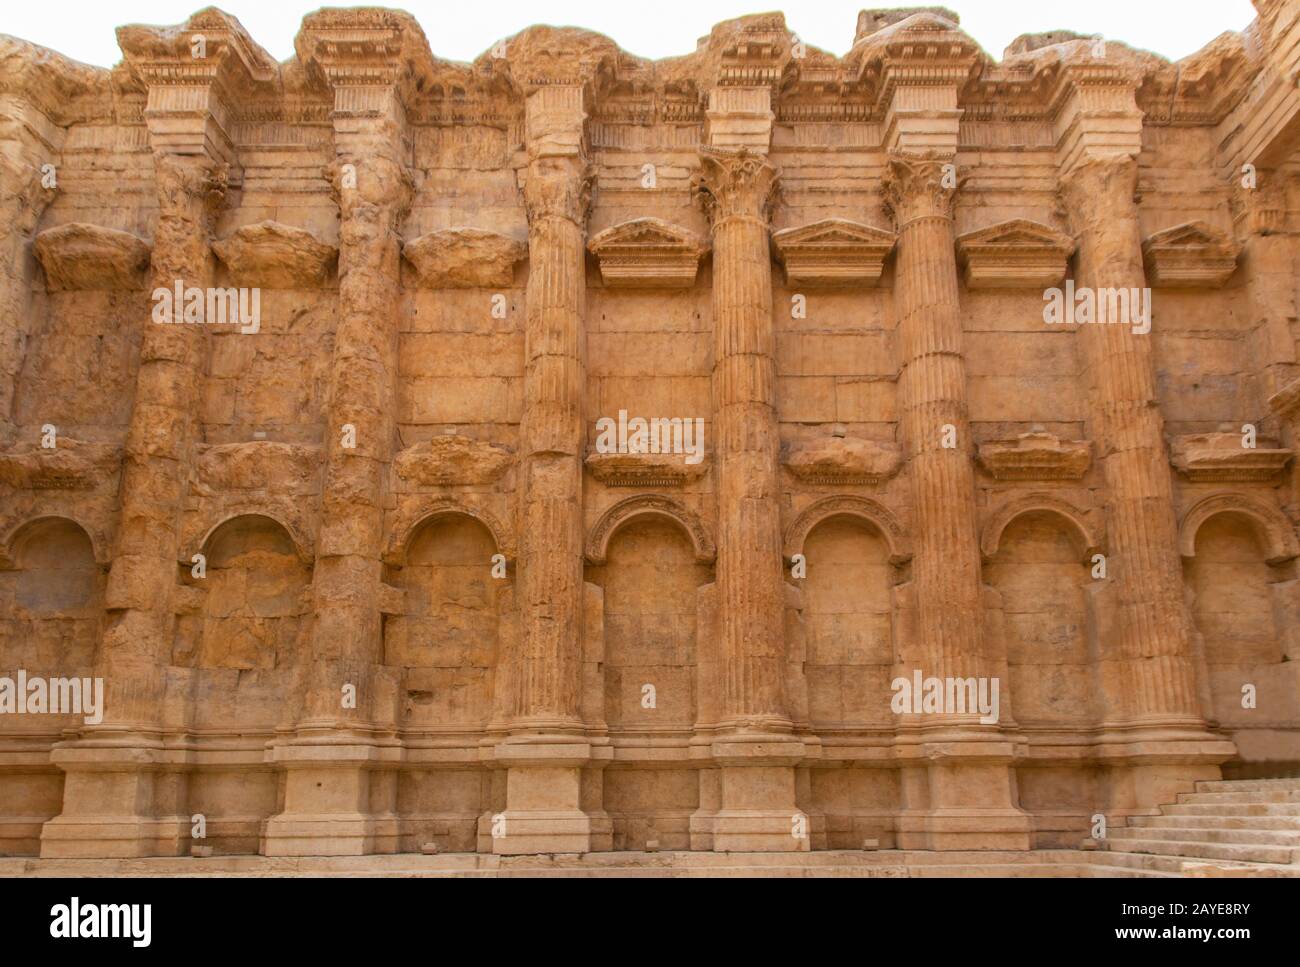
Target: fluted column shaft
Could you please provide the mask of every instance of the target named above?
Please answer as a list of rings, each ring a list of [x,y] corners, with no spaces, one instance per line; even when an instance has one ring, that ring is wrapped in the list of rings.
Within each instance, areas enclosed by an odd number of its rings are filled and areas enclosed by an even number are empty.
[[[902,361],[900,380],[901,426],[910,462],[914,543],[912,582],[917,604],[917,655],[926,676],[965,677],[978,674],[984,646],[979,544],[958,284],[951,211],[956,172],[942,157],[897,154],[890,159],[885,195],[898,227],[895,294]]]
[[[109,613],[100,658],[107,690],[104,728],[146,728],[158,723],[172,641],[174,587],[177,583],[181,525],[189,455],[195,438],[203,374],[206,333],[203,326],[180,322],[177,308],[171,324],[145,320],[131,421],[126,439],[120,494],[120,519],[116,550],[108,579],[105,604]],[[204,159],[155,153],[155,173],[159,209],[154,235],[150,290],[173,290],[178,280],[186,286],[205,286],[210,282],[211,258],[208,249],[214,213],[225,192],[226,166]]]
[[[709,202],[713,237],[713,319],[715,339],[714,393],[719,528],[717,574],[722,637],[724,724],[787,727],[788,722],[782,690],[784,593],[782,570],[779,495],[779,431],[775,405],[774,352],[768,210],[777,175],[761,156],[715,149],[703,152],[702,188]]]
[[[394,454],[397,381],[396,370],[400,284],[400,224],[410,202],[411,184],[391,118],[401,119],[401,109],[391,88],[341,87],[336,92],[337,159],[329,171],[340,210],[338,319],[330,371],[325,438],[325,472],[321,504],[321,523],[313,581],[313,616],[305,723],[312,724],[356,724],[382,717],[373,700],[374,670],[382,660],[381,614],[376,604],[382,580],[383,509],[386,468]],[[343,709],[342,687],[356,686],[358,716]],[[365,118],[372,108],[382,120]]]
[[[1080,327],[1097,449],[1101,456],[1107,490],[1108,576],[1114,583],[1116,640],[1103,642],[1103,659],[1119,663],[1122,692],[1114,702],[1122,719],[1199,717],[1190,644],[1190,620],[1184,603],[1172,484],[1157,393],[1150,334],[1137,334],[1129,324],[1089,324]],[[1104,289],[1144,289],[1145,283],[1136,199],[1136,160],[1124,156],[1085,162],[1063,179],[1066,200],[1078,234],[1077,286]]]
[[[523,614],[522,652],[516,661],[512,716],[516,725],[567,727],[577,725],[581,659],[583,588],[582,523],[581,519],[583,412],[585,377],[585,226],[589,187],[585,165],[579,156],[539,158],[530,163],[524,192],[529,218],[530,267],[527,288],[525,406],[521,431],[524,469],[520,527],[520,583]]]

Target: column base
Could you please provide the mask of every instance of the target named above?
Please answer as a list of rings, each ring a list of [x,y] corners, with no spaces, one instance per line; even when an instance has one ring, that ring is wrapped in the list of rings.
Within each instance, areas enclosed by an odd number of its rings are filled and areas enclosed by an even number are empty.
[[[719,783],[719,807],[706,824],[711,827],[711,849],[721,852],[801,852],[811,850],[810,818],[797,806],[795,764],[804,757],[803,743],[786,735],[743,735],[715,741],[712,746],[713,759],[718,763]]]
[[[260,851],[265,856],[350,856],[396,851],[397,839],[394,826],[370,814],[371,772],[376,766],[378,751],[371,745],[285,744],[274,749],[273,757],[286,771],[283,810],[267,821]]]
[[[595,819],[584,808],[584,771],[593,759],[592,745],[571,735],[521,735],[506,739],[494,749],[494,761],[507,769],[505,810],[486,817],[492,852],[498,855],[524,855],[590,852],[602,846],[609,848],[613,836],[608,817],[598,810]]]

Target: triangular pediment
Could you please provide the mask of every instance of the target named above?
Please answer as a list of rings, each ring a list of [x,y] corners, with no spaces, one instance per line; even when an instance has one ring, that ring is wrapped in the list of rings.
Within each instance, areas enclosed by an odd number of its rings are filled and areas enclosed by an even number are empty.
[[[1215,229],[1204,222],[1199,220],[1178,225],[1153,234],[1145,240],[1144,247],[1160,247],[1166,249],[1200,249],[1208,246],[1219,247],[1231,247],[1232,241],[1226,234]]]
[[[1042,223],[1027,219],[1013,219],[960,235],[957,241],[959,249],[977,246],[1059,250],[1068,254],[1073,248],[1073,242],[1067,235]]]
[[[1198,220],[1177,225],[1153,234],[1143,241],[1142,248],[1149,283],[1162,287],[1218,287],[1223,285],[1235,270],[1240,247],[1232,237],[1202,221]]]
[[[599,255],[606,252],[631,248],[645,250],[680,253],[701,253],[706,247],[705,241],[695,233],[657,218],[643,217],[624,222],[601,231],[590,240],[588,247],[593,254]]]
[[[826,246],[881,246],[891,249],[896,239],[895,233],[861,223],[841,218],[830,218],[803,226],[785,229],[774,233],[772,237],[778,251],[785,253],[802,248]]]

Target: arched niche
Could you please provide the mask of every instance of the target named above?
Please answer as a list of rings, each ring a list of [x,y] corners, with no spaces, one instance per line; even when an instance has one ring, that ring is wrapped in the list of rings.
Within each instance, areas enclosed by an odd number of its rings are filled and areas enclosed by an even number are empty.
[[[1089,562],[1094,555],[1103,551],[1103,538],[1089,523],[1086,513],[1065,501],[1047,494],[1033,494],[1012,500],[996,509],[986,521],[981,536],[981,552],[986,561],[991,560],[998,554],[1005,531],[1017,518],[1027,514],[1047,514],[1061,519],[1072,539],[1080,560]]]
[[[1257,526],[1267,554],[1266,563],[1275,566],[1300,556],[1300,545],[1290,520],[1278,509],[1246,495],[1231,493],[1221,493],[1204,498],[1187,511],[1180,526],[1179,535],[1179,548],[1182,558],[1191,559],[1196,556],[1196,537],[1202,526],[1213,517],[1223,514],[1232,514],[1247,518]]]
[[[450,516],[465,516],[478,521],[490,534],[497,553],[503,554],[509,562],[515,558],[514,548],[509,531],[498,517],[488,509],[457,498],[448,497],[400,511],[395,515],[383,556],[384,563],[394,567],[401,567],[406,561],[411,543],[423,527],[440,518]]]
[[[783,555],[788,563],[795,555],[804,553],[805,542],[812,531],[824,521],[838,517],[856,518],[868,524],[882,535],[888,545],[891,564],[903,564],[912,557],[910,543],[901,524],[890,510],[875,500],[857,495],[835,495],[814,501],[797,516],[786,532]]]
[[[585,556],[588,563],[599,566],[605,563],[610,540],[616,531],[632,520],[648,516],[663,518],[673,522],[685,532],[692,545],[696,562],[703,564],[712,563],[716,557],[716,549],[712,538],[700,517],[677,500],[659,495],[638,495],[619,501],[606,510],[589,533],[585,548]]]
[[[500,552],[497,534],[482,515],[445,508],[423,515],[405,536],[399,559],[388,564],[388,581],[403,591],[403,612],[383,617],[383,662],[400,670],[401,724],[405,727],[482,727],[491,716],[495,675],[499,660],[502,598],[510,582],[493,567]]]
[[[266,673],[286,669],[295,655],[306,604],[304,595],[311,582],[311,562],[283,522],[262,513],[232,515],[210,529],[201,542],[202,568],[196,567],[193,556],[181,562],[182,583],[190,590],[177,625],[172,658],[177,665],[202,669],[228,669]],[[275,720],[275,709],[262,707],[260,719]]]
[[[288,518],[282,514],[258,504],[249,504],[214,508],[201,517],[195,529],[186,528],[189,533],[200,535],[182,550],[179,563],[187,568],[191,566],[195,554],[201,553],[207,555],[214,539],[222,530],[238,521],[262,520],[282,531],[289,540],[293,554],[307,566],[314,562],[313,542],[300,521]]]
[[[13,600],[17,607],[33,618],[55,618],[61,616],[83,616],[98,600],[104,567],[97,561],[92,537],[82,525],[69,517],[48,515],[28,520],[16,526],[4,540],[4,569],[14,572]]]

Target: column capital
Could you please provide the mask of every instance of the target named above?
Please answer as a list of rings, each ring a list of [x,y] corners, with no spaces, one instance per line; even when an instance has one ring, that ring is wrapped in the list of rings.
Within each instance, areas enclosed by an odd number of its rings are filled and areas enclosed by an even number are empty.
[[[1113,214],[1132,211],[1137,201],[1138,168],[1136,158],[1129,154],[1122,152],[1088,158],[1060,174],[1059,191],[1072,229],[1077,232],[1085,225],[1104,220]]]
[[[714,225],[731,218],[748,218],[767,224],[778,188],[779,171],[762,155],[745,148],[729,149],[700,146],[701,170],[692,180],[692,193],[704,206],[707,214]]]
[[[960,180],[953,156],[942,152],[915,152],[893,151],[888,156],[883,184],[884,204],[892,215],[899,230],[915,219],[925,217],[951,217],[953,203]]]
[[[1285,173],[1278,169],[1260,169],[1253,172],[1234,172],[1233,190],[1229,200],[1232,215],[1239,237],[1278,235],[1285,231],[1287,216],[1287,179]]]
[[[546,159],[533,162],[522,175],[522,193],[529,225],[533,226],[549,218],[559,218],[572,222],[585,231],[587,217],[589,213],[595,181],[595,171],[593,167],[574,159],[564,160]]]

